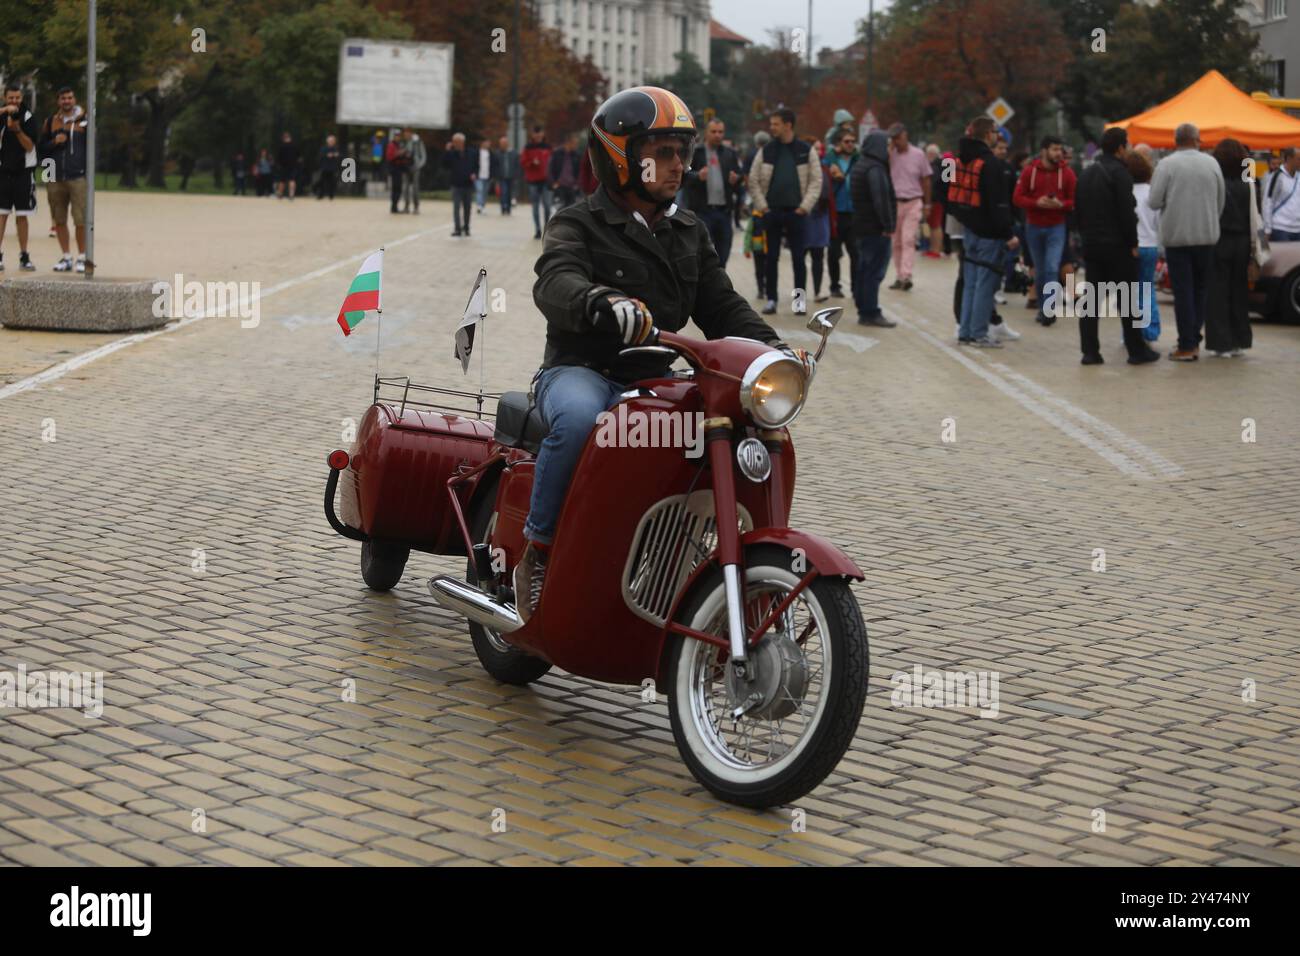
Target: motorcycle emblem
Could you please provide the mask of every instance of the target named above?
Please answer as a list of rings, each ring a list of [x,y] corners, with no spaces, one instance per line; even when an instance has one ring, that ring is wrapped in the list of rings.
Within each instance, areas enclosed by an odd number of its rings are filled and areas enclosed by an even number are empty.
[[[736,454],[739,467],[742,473],[750,480],[756,483],[761,483],[767,480],[771,471],[771,459],[768,451],[761,441],[751,437],[743,440],[737,445]]]

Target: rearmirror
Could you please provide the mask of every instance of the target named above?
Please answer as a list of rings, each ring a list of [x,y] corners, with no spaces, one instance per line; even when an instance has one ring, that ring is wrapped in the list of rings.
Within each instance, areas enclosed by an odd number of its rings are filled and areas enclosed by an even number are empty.
[[[832,307],[816,311],[808,322],[807,329],[821,336],[821,341],[815,354],[814,358],[820,360],[830,335],[840,318],[843,311],[843,307]]]

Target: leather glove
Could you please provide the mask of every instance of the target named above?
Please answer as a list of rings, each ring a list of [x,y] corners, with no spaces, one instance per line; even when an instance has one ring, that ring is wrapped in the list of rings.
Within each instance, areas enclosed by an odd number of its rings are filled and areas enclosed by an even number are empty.
[[[643,344],[650,340],[654,332],[653,319],[647,305],[641,300],[629,297],[609,295],[598,300],[593,308],[593,324],[596,329],[616,335],[629,347]]]
[[[802,348],[792,348],[787,345],[782,345],[779,350],[800,362],[804,369],[807,383],[811,384],[815,375],[817,362],[812,353]]]

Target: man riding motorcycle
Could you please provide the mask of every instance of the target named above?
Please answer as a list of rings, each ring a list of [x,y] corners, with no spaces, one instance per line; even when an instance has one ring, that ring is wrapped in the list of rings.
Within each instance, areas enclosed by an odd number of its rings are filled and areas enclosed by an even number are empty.
[[[535,267],[534,301],[548,322],[544,361],[533,383],[534,400],[550,428],[537,456],[529,514],[524,531],[528,542],[514,574],[517,611],[527,621],[541,593],[548,554],[563,501],[579,457],[599,415],[634,381],[666,375],[672,359],[652,355],[620,356],[619,350],[652,342],[656,326],[676,333],[692,318],[709,339],[736,336],[759,340],[798,356],[812,375],[814,360],[803,350],[791,350],[733,287],[699,218],[675,204],[697,131],[690,109],[674,94],[658,87],[638,87],[617,92],[599,107],[590,124],[589,155],[600,186],[590,196],[556,214],[546,228],[544,250]]]

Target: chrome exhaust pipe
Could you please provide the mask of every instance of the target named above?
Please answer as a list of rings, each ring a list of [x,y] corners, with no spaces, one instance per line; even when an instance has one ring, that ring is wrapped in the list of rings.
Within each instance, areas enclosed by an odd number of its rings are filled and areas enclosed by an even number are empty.
[[[430,594],[439,605],[465,617],[473,622],[501,633],[509,633],[521,628],[524,623],[514,606],[497,601],[479,589],[459,579],[446,575],[435,575],[428,583]]]

